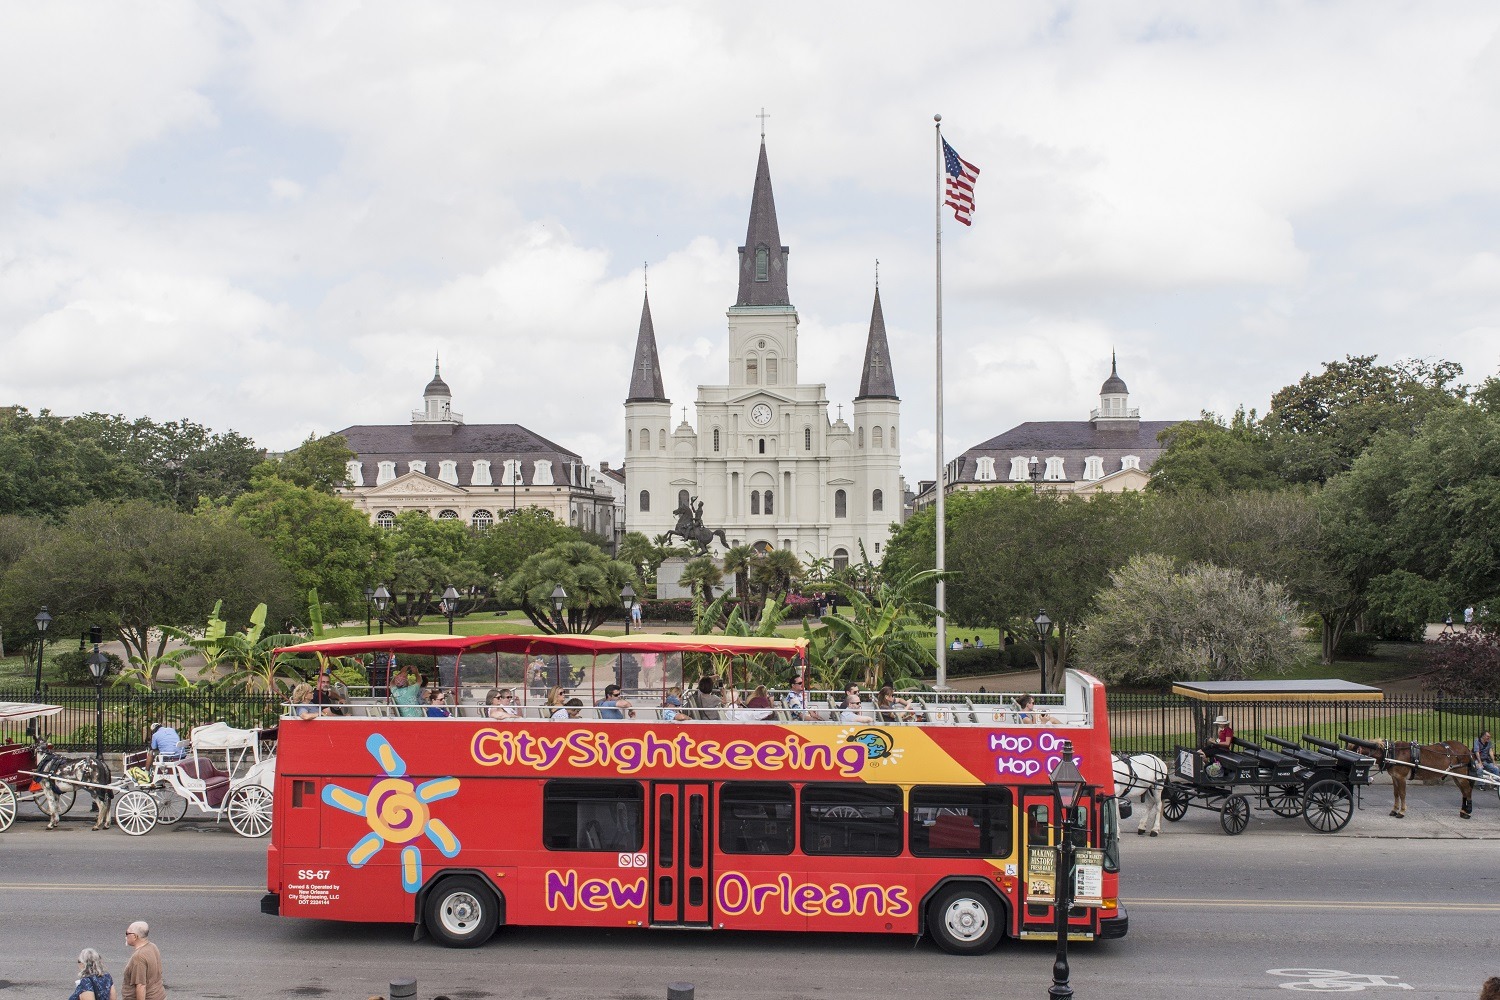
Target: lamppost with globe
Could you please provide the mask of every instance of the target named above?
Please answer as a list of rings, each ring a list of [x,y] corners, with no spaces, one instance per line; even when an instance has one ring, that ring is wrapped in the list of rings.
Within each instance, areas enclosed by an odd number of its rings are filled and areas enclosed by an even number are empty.
[[[627,581],[620,593],[620,599],[625,611],[625,633],[627,637],[631,634],[631,627],[636,601],[636,595],[631,584]]]
[[[556,631],[564,633],[567,629],[563,616],[563,612],[568,596],[562,585],[558,583],[551,595],[551,601],[554,611],[554,625]]]
[[[108,657],[101,652],[102,630],[101,626],[92,626],[89,635],[93,649],[87,660],[87,664],[94,679],[96,690],[96,758],[102,765],[103,751],[103,700],[102,695],[105,677],[108,671]]]
[[[1046,662],[1047,656],[1047,643],[1052,633],[1053,627],[1053,622],[1043,609],[1033,621],[1039,645],[1039,659],[1041,664],[1039,692],[1044,694],[1048,691]]]
[[[448,634],[453,635],[453,619],[458,606],[460,596],[454,587],[450,585],[445,588],[440,601],[440,607],[447,620]]]
[[[1060,761],[1050,775],[1057,820],[1058,859],[1055,868],[1056,885],[1054,907],[1056,942],[1052,984],[1047,992],[1050,1000],[1065,1000],[1074,996],[1069,981],[1070,973],[1067,954],[1069,916],[1073,900],[1075,854],[1071,834],[1074,828],[1073,817],[1086,784],[1073,759],[1072,741],[1063,740],[1059,748]]]

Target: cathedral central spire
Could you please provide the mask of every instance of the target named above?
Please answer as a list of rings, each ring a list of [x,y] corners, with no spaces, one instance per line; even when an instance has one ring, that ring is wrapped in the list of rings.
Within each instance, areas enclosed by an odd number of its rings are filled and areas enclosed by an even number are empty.
[[[859,392],[854,400],[873,399],[899,399],[896,393],[888,343],[878,285],[875,293]]]
[[[662,381],[652,318],[649,303],[649,293],[643,294],[643,306],[634,356],[627,402],[667,402]]]
[[[790,305],[787,281],[787,257],[790,249],[781,244],[766,150],[763,138],[760,147],[745,244],[739,248],[739,284],[736,306]]]

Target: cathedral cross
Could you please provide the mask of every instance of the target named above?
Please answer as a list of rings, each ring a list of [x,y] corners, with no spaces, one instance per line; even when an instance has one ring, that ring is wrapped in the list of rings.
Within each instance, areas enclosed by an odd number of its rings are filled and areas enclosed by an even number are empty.
[[[878,354],[873,356],[871,362],[871,367],[877,377],[881,374],[881,370],[884,366],[881,358]]]
[[[640,367],[642,374],[649,377],[650,371],[652,366],[649,358],[643,358]]]
[[[760,118],[761,123],[760,136],[763,142],[764,141],[765,135],[765,121],[770,115],[766,113],[764,107],[762,107],[760,113],[754,117]]]

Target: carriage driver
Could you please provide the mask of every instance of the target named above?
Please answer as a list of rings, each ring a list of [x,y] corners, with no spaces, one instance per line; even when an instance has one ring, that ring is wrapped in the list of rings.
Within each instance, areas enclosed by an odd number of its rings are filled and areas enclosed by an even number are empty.
[[[1213,721],[1213,729],[1208,739],[1202,744],[1201,753],[1208,773],[1215,776],[1219,773],[1217,756],[1220,751],[1231,750],[1234,731],[1226,715],[1220,713]]]
[[[181,759],[184,755],[184,750],[180,736],[171,726],[155,722],[150,728],[148,751],[146,766],[149,770],[157,757],[169,761]]]
[[[1494,748],[1491,734],[1487,729],[1476,738],[1472,747],[1477,774],[1481,777],[1490,776],[1500,777],[1500,764],[1496,763]]]

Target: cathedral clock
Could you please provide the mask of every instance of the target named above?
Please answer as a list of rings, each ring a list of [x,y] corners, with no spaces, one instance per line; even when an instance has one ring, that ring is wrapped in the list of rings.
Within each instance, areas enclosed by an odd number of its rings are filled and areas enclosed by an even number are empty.
[[[770,406],[765,403],[757,403],[752,408],[750,412],[750,418],[752,422],[758,426],[765,426],[771,421],[773,414]]]

